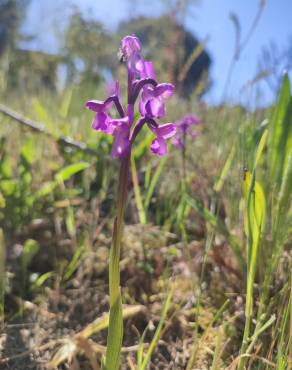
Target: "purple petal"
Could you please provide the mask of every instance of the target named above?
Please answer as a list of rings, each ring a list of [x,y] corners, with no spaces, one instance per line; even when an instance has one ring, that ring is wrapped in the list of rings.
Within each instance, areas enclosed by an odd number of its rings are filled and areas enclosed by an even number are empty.
[[[196,115],[190,115],[185,117],[186,122],[190,125],[197,125],[201,123],[201,119]]]
[[[177,148],[182,150],[184,147],[183,141],[182,141],[180,137],[176,136],[175,137],[174,136],[172,140],[173,146],[174,144]]]
[[[128,116],[125,116],[125,117],[114,119],[110,119],[110,124],[114,126],[114,127],[118,127],[123,126],[125,130],[127,128],[129,128],[129,120]]]
[[[141,115],[142,116],[146,116],[146,111],[145,104],[146,106],[145,100],[144,102],[142,98],[139,102],[139,111]]]
[[[112,97],[110,97],[105,100],[106,101],[93,100],[87,101],[85,105],[86,108],[97,113],[107,111],[112,105]]]
[[[160,118],[164,116],[165,114],[165,106],[164,102],[161,99],[157,98],[153,98],[155,99],[151,99],[146,103],[145,107],[146,113],[147,116],[152,117]]]
[[[187,115],[189,116],[185,116],[178,121],[178,125],[184,126],[197,125],[201,123],[201,121],[199,117],[195,115]]]
[[[117,127],[124,126],[128,131],[128,117],[125,117],[116,119],[112,119],[110,116],[103,112],[98,112],[95,116],[95,117],[92,123],[92,128],[96,130],[97,131],[101,131],[105,133],[110,135],[114,134],[117,128]]]
[[[178,128],[184,133],[188,133],[189,129],[189,127],[193,125],[197,125],[201,123],[201,122],[200,118],[195,115],[188,115],[179,120],[177,123]]]
[[[139,110],[142,116],[146,116],[147,112],[146,111],[146,105],[148,101],[154,97],[154,90],[153,86],[145,85],[143,88],[140,101],[139,104]]]
[[[165,83],[156,85],[154,88],[152,85],[147,85],[143,87],[143,91],[141,95],[141,100],[139,106],[140,113],[144,116],[145,114],[150,117],[155,117],[160,118],[165,115],[165,109],[164,100],[172,95],[174,91],[174,87],[172,84]]]
[[[119,81],[115,80],[117,81],[114,81],[110,82],[107,86],[107,91],[109,96],[118,96],[116,97],[120,98],[120,90]]]
[[[148,78],[155,79],[155,75],[154,66],[153,62],[149,61],[143,61],[143,68],[140,75],[141,78],[144,79]]]
[[[140,75],[143,73],[145,67],[144,66],[145,61],[141,58],[140,54],[136,53],[134,53],[131,58],[132,59],[132,63],[134,63],[136,72]]]
[[[144,67],[143,66],[143,60],[138,52],[134,52],[129,56],[128,61],[128,67],[129,71],[133,73],[134,75],[138,75],[139,76],[142,72]]]
[[[128,154],[130,149],[130,144],[129,133],[130,135],[129,127],[127,124],[123,124],[115,128],[114,135],[114,140],[112,148],[112,156],[115,158],[121,158]]]
[[[158,96],[163,98],[164,99],[165,99],[173,95],[174,91],[174,85],[173,85],[169,83],[161,83],[163,84],[158,84],[155,88],[155,96],[158,97]]]
[[[121,44],[121,48],[123,55],[127,58],[131,57],[133,53],[136,53],[141,51],[141,45],[139,40],[136,36],[132,35],[133,36],[127,36],[122,39]]]
[[[159,126],[155,129],[155,134],[156,132],[157,137],[161,137],[164,139],[168,139],[172,137],[176,134],[176,128],[175,124],[171,123],[167,123]]]
[[[108,115],[103,112],[98,112],[95,116],[95,117],[92,123],[92,128],[98,131],[104,132],[106,134],[113,134],[115,127],[115,126],[111,124],[111,119]]]
[[[159,156],[164,156],[166,153],[167,155],[167,148],[166,141],[161,137],[156,137],[152,142],[150,148],[152,152],[153,153]]]
[[[153,86],[149,85],[145,85],[143,88],[142,94],[141,95],[141,99],[145,102],[146,102],[150,99],[155,97],[154,88]]]
[[[92,128],[96,130],[97,131],[102,131],[104,132],[107,128],[107,120],[108,116],[104,113],[102,112],[100,112],[96,114],[92,122]]]

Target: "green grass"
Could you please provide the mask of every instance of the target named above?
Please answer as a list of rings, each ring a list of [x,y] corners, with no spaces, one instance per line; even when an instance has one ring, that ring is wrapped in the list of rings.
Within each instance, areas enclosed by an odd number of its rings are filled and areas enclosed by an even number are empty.
[[[182,189],[181,153],[172,147],[166,159],[159,161],[147,152],[151,136],[144,133],[134,149],[131,165],[132,172],[125,224],[143,224],[144,228],[138,239],[151,237],[150,226],[155,225],[172,236],[164,242],[168,252],[158,256],[162,262],[160,271],[153,261],[153,241],[143,244],[143,256],[139,256],[138,267],[132,279],[144,276],[140,285],[146,284],[145,280],[150,279],[155,288],[147,296],[147,290],[134,297],[129,293],[125,294],[127,304],[153,304],[153,300],[160,305],[159,319],[155,318],[155,331],[137,329],[141,337],[138,351],[131,361],[137,369],[146,369],[153,358],[157,358],[163,341],[167,340],[167,328],[176,322],[182,311],[183,296],[178,282],[171,287],[173,279],[169,279],[170,289],[165,299],[165,284],[159,284],[170,272],[184,278],[172,270],[180,258],[189,266],[191,285],[184,294],[193,298],[187,302],[191,309],[183,335],[189,338],[186,364],[189,368],[201,366],[203,348],[209,348],[204,355],[211,369],[225,369],[235,364],[240,369],[270,369],[273,363],[277,369],[287,369],[291,356],[290,330],[291,312],[291,243],[292,217],[291,200],[292,178],[292,100],[289,78],[285,75],[276,105],[254,113],[231,107],[205,109],[197,112],[202,118],[202,134],[195,142],[188,141],[186,164],[187,175]],[[5,96],[5,103],[29,117],[44,123],[51,136],[21,128],[19,124],[0,114],[0,223],[8,246],[18,238],[23,245],[21,269],[14,271],[15,265],[10,263],[5,277],[4,239],[0,237],[2,283],[1,288],[0,316],[3,317],[4,289],[8,296],[18,280],[24,282],[21,291],[14,290],[23,299],[32,299],[37,304],[46,299],[45,288],[66,288],[74,285],[76,276],[85,268],[89,281],[95,272],[93,264],[88,271],[87,255],[98,251],[104,241],[96,241],[102,232],[108,237],[107,225],[116,213],[117,171],[118,163],[109,158],[111,140],[90,130],[90,116],[81,106],[78,89],[73,88],[58,96],[22,97],[18,100],[12,100],[12,96]],[[70,251],[59,260],[57,246],[49,256],[50,267],[48,271],[34,271],[44,252],[43,240],[34,241],[30,226],[39,219],[48,219],[61,227],[59,231],[70,244]],[[69,136],[85,143],[98,154],[92,155],[57,142],[60,135]],[[191,104],[174,98],[169,110],[169,122],[192,109]],[[119,296],[119,288],[115,286],[116,299],[111,308],[119,312],[119,326],[122,320],[122,308]],[[194,243],[198,243],[199,273],[195,267]],[[110,370],[116,358],[107,354],[106,368]],[[207,325],[203,325],[203,314],[210,310],[212,317]],[[9,321],[15,313],[7,306],[5,320]],[[109,338],[113,348],[118,337],[113,336]],[[131,291],[131,286],[121,284],[125,292]],[[102,274],[103,284],[107,284],[106,274]],[[93,96],[90,90],[84,100]],[[152,312],[146,319],[152,321]],[[32,274],[38,274],[33,282]],[[11,281],[6,285],[7,275]],[[123,364],[127,361],[123,354]],[[118,262],[114,261],[116,270]]]

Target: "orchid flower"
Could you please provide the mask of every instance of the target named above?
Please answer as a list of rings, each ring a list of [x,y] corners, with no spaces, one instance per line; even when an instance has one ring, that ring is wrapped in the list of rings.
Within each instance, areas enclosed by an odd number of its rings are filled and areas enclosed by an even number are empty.
[[[149,149],[155,154],[161,156],[167,154],[167,147],[166,140],[175,135],[176,129],[175,124],[171,123],[166,124],[170,132],[166,135],[160,135],[161,130],[159,125],[155,119],[164,117],[166,113],[165,102],[174,92],[174,86],[169,83],[158,83],[155,78],[154,66],[152,62],[144,60],[141,55],[141,44],[138,38],[133,36],[127,36],[122,39],[120,50],[124,59],[127,63],[128,75],[128,100],[126,109],[124,109],[121,103],[120,90],[118,81],[116,81],[110,95],[104,101],[94,100],[87,101],[85,107],[96,113],[92,123],[92,128],[114,137],[112,152],[112,156],[116,158],[124,158],[129,152],[134,140],[144,124],[146,123],[151,130],[156,136]],[[137,100],[141,117],[135,125],[134,121],[134,106]],[[110,111],[114,106],[120,118],[112,118]]]
[[[176,129],[177,127],[176,133],[173,137],[172,142],[176,147],[180,149],[184,149],[187,135],[189,135],[194,139],[200,134],[196,131],[191,130],[191,127],[194,126],[198,125],[202,122],[201,121],[199,117],[195,115],[187,115],[181,119],[177,122],[176,123]]]

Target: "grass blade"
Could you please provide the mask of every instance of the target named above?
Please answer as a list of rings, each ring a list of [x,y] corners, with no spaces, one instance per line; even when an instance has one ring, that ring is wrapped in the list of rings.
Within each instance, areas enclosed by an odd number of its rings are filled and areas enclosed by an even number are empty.
[[[141,224],[146,224],[147,220],[146,221],[146,216],[143,204],[143,202],[140,189],[138,175],[134,156],[132,156],[131,159],[131,169],[133,185],[136,205],[138,210],[139,220]]]
[[[288,75],[286,74],[283,79],[278,101],[272,120],[271,125],[271,131],[269,147],[270,147],[271,179],[275,181],[279,184],[281,179],[286,153],[285,155],[287,143],[291,141],[289,138],[289,130],[291,133],[291,104],[292,104],[290,96],[290,83]]]
[[[118,370],[120,365],[120,352],[122,344],[123,332],[122,304],[120,293],[115,303],[111,305],[109,317],[109,327],[107,341],[107,347],[104,368],[104,370]]]
[[[139,370],[145,370],[151,358],[151,356],[159,340],[163,326],[165,322],[171,303],[172,298],[174,290],[174,285],[168,294],[168,295],[164,305],[159,323],[149,347],[145,356],[142,363],[141,367],[139,367]]]
[[[144,205],[144,209],[147,210],[150,204],[151,199],[157,183],[161,174],[163,169],[166,162],[166,157],[163,157],[159,162],[159,163],[155,171],[154,172],[152,179],[151,179],[149,187],[147,191],[145,200]]]

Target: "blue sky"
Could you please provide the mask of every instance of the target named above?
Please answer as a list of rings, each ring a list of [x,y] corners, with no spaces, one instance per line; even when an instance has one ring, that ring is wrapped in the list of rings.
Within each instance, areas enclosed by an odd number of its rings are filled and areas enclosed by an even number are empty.
[[[31,48],[56,52],[58,48],[58,32],[62,32],[62,28],[65,24],[64,19],[64,14],[70,14],[70,6],[73,4],[79,7],[86,15],[103,21],[107,29],[112,30],[116,28],[120,21],[139,15],[158,16],[162,10],[161,2],[157,0],[148,1],[138,0],[53,0],[32,0],[23,29],[28,33],[38,34],[37,38],[29,44]],[[185,26],[202,40],[209,36],[207,48],[214,60],[211,72],[211,76],[214,84],[212,89],[205,99],[210,103],[217,103],[221,100],[228,69],[234,48],[234,28],[229,17],[230,12],[236,13],[240,20],[243,36],[247,32],[257,11],[259,0],[200,0],[190,13],[185,17]],[[240,88],[256,75],[258,62],[262,48],[273,41],[280,47],[285,47],[292,36],[292,0],[266,0],[265,9],[256,29],[234,70],[233,76],[228,90],[228,98],[233,102],[246,102],[254,99],[254,93],[247,90],[243,94]],[[262,89],[263,95],[261,99],[262,104],[270,102],[273,96],[267,85],[262,83]]]

